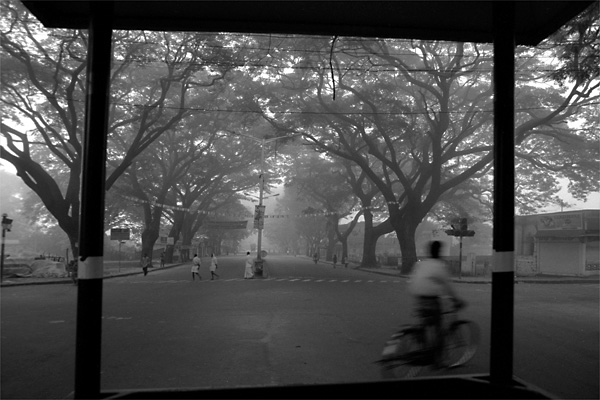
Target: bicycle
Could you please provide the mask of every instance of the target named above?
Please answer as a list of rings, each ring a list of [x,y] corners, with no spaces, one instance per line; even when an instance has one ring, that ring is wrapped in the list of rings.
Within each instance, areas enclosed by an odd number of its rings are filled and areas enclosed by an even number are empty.
[[[450,369],[462,366],[472,359],[477,350],[479,342],[479,327],[475,322],[458,318],[457,313],[458,309],[454,305],[447,311],[443,311],[441,333],[443,337],[443,345],[440,360],[435,360],[435,348],[432,344],[435,339],[435,329],[432,325],[421,323],[401,326],[399,330],[393,334],[384,347],[381,360],[376,361],[380,364],[381,374],[384,379],[397,378],[411,378],[416,376],[426,367],[436,367],[436,362],[444,368]]]

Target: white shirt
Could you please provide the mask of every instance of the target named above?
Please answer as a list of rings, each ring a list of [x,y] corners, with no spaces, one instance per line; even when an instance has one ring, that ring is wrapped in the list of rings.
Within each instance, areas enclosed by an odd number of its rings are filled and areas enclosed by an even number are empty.
[[[412,295],[417,296],[440,296],[448,294],[447,292],[446,285],[450,279],[450,275],[446,263],[438,259],[427,259],[416,264],[409,282],[409,290]]]
[[[199,272],[199,268],[201,264],[201,261],[199,257],[197,256],[193,258],[193,264],[191,270],[193,272]]]

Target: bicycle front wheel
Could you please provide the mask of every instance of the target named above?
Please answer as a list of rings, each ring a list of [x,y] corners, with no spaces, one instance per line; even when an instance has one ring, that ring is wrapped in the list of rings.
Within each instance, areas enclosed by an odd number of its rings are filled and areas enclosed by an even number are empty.
[[[423,366],[419,364],[418,356],[419,358],[423,350],[422,339],[422,331],[415,328],[406,328],[393,335],[391,339],[387,342],[382,355],[382,360],[380,360],[382,378],[387,379],[409,378],[414,377],[419,373]]]
[[[450,327],[444,341],[444,354],[447,365],[451,368],[463,365],[472,359],[477,350],[479,342],[479,328],[475,322],[462,320],[454,322]]]

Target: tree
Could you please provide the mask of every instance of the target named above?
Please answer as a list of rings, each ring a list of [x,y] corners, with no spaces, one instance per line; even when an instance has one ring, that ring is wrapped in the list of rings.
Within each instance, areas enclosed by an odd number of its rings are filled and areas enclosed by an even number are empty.
[[[143,208],[144,222],[144,229],[142,233],[142,254],[152,254],[153,245],[159,237],[162,218],[166,207],[177,207],[177,203],[173,202],[174,198],[168,199],[173,187],[174,183],[189,173],[197,161],[201,159],[204,152],[211,146],[214,136],[210,136],[201,141],[197,139],[197,146],[189,146],[185,136],[171,133],[163,136],[160,142],[156,143],[153,150],[138,158],[125,172],[122,180],[117,183],[120,193],[133,199]]]
[[[298,154],[292,171],[287,180],[287,186],[296,186],[296,191],[300,198],[306,200],[312,207],[322,210],[327,217],[326,227],[328,242],[326,260],[331,260],[334,252],[336,241],[341,241],[343,248],[343,254],[347,254],[347,246],[346,239],[354,226],[360,214],[355,215],[352,223],[344,233],[340,232],[339,221],[352,213],[357,203],[357,199],[353,196],[352,187],[348,184],[345,168],[339,161],[310,150]]]
[[[365,172],[346,159],[343,163],[346,169],[346,178],[353,191],[354,195],[359,199],[362,206],[360,212],[356,213],[348,228],[344,234],[344,244],[347,240],[357,221],[357,218],[362,215],[364,222],[364,233],[363,246],[361,266],[372,266],[377,264],[376,249],[378,239],[382,236],[393,231],[393,228],[389,222],[389,218],[382,221],[380,220],[378,225],[374,225],[378,219],[379,211],[383,209],[385,204],[382,200],[377,187],[370,181]],[[347,256],[347,250],[345,247],[343,255]]]
[[[287,185],[283,196],[277,199],[277,206],[275,210],[275,214],[283,218],[268,219],[268,223],[265,227],[265,235],[283,251],[289,250],[296,254],[302,254],[311,256],[319,250],[326,237],[326,225],[327,221],[322,209],[317,209],[311,206],[311,200],[307,200],[304,196],[298,195],[298,187]]]
[[[207,241],[210,251],[218,255],[225,253],[233,252],[237,251],[240,243],[244,238],[248,237],[251,231],[250,229],[226,229],[208,226],[203,226],[201,230],[204,231],[207,237]],[[219,221],[236,221],[242,219],[248,220],[252,215],[236,197],[230,197],[228,202],[220,203],[220,207],[214,212],[214,217]]]
[[[1,126],[6,145],[0,147],[1,157],[16,168],[18,176],[38,195],[45,206],[68,236],[73,250],[78,239],[80,175],[85,96],[87,39],[86,31],[57,29],[53,30],[44,29],[19,2],[2,2],[0,47],[2,51],[2,111],[6,117]],[[113,38],[115,52],[111,74],[111,88],[108,155],[106,189],[110,188],[118,178],[149,145],[164,132],[174,128],[181,119],[190,112],[195,103],[204,101],[211,88],[219,85],[227,72],[236,66],[236,62],[218,63],[226,57],[230,62],[234,52],[216,44],[215,35],[202,35],[190,33],[126,32],[115,31]],[[203,60],[212,60],[212,67],[204,67]]]
[[[301,211],[301,213],[297,218],[295,226],[301,240],[303,240],[305,244],[305,255],[309,256],[320,252],[320,249],[324,240],[327,236],[327,219],[322,217],[323,213],[322,211],[309,206]]]
[[[335,52],[331,51],[331,70],[322,67],[323,43],[315,44],[317,56],[302,55],[303,70],[295,74],[303,83],[292,85],[282,81],[280,88],[301,112],[292,116],[285,114],[264,117],[283,131],[302,133],[306,139],[324,151],[351,161],[360,167],[379,190],[388,204],[389,221],[397,235],[402,253],[403,272],[408,272],[416,259],[414,235],[417,226],[441,198],[448,192],[470,180],[483,179],[489,172],[493,158],[491,128],[491,59],[489,46],[472,44],[390,40],[370,40],[349,38],[335,42]],[[590,168],[589,160],[597,160],[597,138],[570,129],[564,122],[575,118],[577,110],[591,106],[597,99],[597,82],[576,82],[566,92],[558,88],[521,79],[518,85],[517,142],[518,167],[539,179],[520,182],[530,190],[548,189],[551,185],[540,185],[542,174],[547,182],[572,173],[573,167],[584,181],[597,175],[597,168]],[[540,78],[533,61],[529,59],[522,71],[528,78]]]
[[[295,193],[295,187],[284,187],[284,194],[276,199],[277,204],[273,212],[277,218],[265,220],[265,228],[263,232],[266,238],[272,243],[278,247],[279,251],[285,253],[289,251],[295,255],[302,254],[308,254],[306,248],[302,246],[299,231],[297,227],[306,220],[300,220],[298,217],[307,206],[305,202],[300,200]]]

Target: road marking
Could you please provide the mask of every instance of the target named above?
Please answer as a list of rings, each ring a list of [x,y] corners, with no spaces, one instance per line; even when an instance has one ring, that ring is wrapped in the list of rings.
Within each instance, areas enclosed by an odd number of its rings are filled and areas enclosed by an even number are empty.
[[[290,277],[286,278],[278,278],[256,279],[252,279],[258,281],[264,281],[281,282],[285,281],[292,282],[326,282],[333,283],[337,282],[344,283],[391,283],[403,283],[403,280],[383,280],[341,279],[318,279],[314,277],[310,278],[302,277]],[[125,284],[176,284],[192,282],[196,282],[196,280],[166,280],[156,281],[150,280],[128,281],[121,281],[109,280],[110,283]],[[222,281],[229,282],[235,282],[244,281],[248,279],[236,278],[232,278],[228,279],[222,279]],[[200,283],[204,283],[221,281],[221,279],[217,279],[213,280],[209,279],[202,279],[197,281]],[[591,285],[581,285],[584,286],[598,286],[593,284]]]

